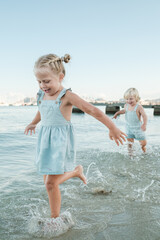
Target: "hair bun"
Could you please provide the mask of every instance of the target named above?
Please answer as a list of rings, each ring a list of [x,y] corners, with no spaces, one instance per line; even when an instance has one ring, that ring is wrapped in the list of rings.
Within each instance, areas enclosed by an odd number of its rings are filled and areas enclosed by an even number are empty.
[[[69,62],[71,58],[69,54],[65,54],[64,57],[63,57],[60,59],[66,63],[68,63]]]

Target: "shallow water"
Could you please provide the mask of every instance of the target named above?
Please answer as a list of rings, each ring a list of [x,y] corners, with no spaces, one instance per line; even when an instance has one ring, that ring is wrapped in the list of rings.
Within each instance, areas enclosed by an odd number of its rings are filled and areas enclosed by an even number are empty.
[[[25,126],[31,121],[37,110],[37,107],[0,107],[0,174],[1,178],[0,185],[0,240],[25,240],[30,239],[35,240],[39,239],[78,240],[90,240],[95,239],[120,240],[125,239],[130,240],[134,239],[141,240],[156,240],[160,239],[160,143],[160,117],[153,115],[153,109],[145,109],[148,116],[148,124],[146,133],[148,142],[146,155],[142,153],[138,141],[133,146],[133,153],[131,157],[128,153],[127,144],[117,147],[115,143],[108,138],[108,130],[99,122],[86,114],[73,114],[72,119],[76,131],[77,145],[77,164],[82,164],[89,183],[85,186],[77,179],[72,179],[61,185],[62,199],[62,217],[55,223],[49,219],[50,214],[47,196],[42,177],[37,174],[34,164],[35,148],[37,133],[33,136],[26,136],[23,134]],[[124,132],[124,116],[121,115],[115,122]],[[99,107],[103,112],[105,107]]]

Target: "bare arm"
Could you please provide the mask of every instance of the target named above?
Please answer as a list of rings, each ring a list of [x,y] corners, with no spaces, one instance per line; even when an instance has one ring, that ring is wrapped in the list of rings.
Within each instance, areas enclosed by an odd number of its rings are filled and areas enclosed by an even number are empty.
[[[109,135],[112,140],[114,139],[117,144],[118,146],[119,144],[119,140],[123,145],[122,138],[125,142],[125,140],[124,136],[126,136],[125,133],[121,132],[115,125],[110,118],[106,115],[100,110],[91,104],[82,99],[77,95],[73,93],[68,91],[67,93],[67,97],[68,103],[69,103],[75,106],[83,111],[88,114],[92,116],[104,124],[110,131]]]
[[[121,110],[116,112],[113,117],[114,118],[116,119],[118,115],[123,114],[125,114],[126,111],[125,108]]]
[[[147,120],[147,116],[145,112],[143,107],[141,106],[138,107],[140,108],[139,111],[142,117],[143,121],[143,123],[141,127],[143,131],[146,131]]]
[[[41,119],[40,112],[38,111],[35,117],[32,121],[25,129],[24,133],[27,135],[28,135],[29,130],[30,132],[31,136],[32,134],[32,130],[35,134],[35,129],[37,124],[39,123]]]

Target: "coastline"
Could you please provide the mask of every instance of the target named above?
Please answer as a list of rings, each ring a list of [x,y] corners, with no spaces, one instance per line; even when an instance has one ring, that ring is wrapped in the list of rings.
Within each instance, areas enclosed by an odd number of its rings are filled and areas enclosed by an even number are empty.
[[[109,106],[111,107],[118,106],[123,108],[125,103],[119,102],[111,102],[113,103],[109,102],[89,102],[89,103],[94,105],[97,106]],[[13,103],[7,104],[1,104],[0,102],[0,107],[8,107],[12,106],[17,107],[23,106],[21,107],[26,106],[36,106],[38,105],[34,103],[30,103],[16,104],[11,104]],[[149,104],[140,104],[145,108],[149,108],[160,107],[160,103],[155,104],[157,103],[152,104],[148,103]]]

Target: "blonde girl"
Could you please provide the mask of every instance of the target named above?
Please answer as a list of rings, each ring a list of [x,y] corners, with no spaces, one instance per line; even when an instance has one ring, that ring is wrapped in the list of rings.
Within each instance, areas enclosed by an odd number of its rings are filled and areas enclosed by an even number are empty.
[[[147,143],[145,134],[147,123],[147,117],[143,107],[139,103],[140,98],[139,95],[138,90],[135,88],[129,88],[124,94],[124,98],[126,101],[126,103],[123,110],[116,112],[116,114],[112,117],[116,119],[118,115],[123,114],[125,114],[126,125],[126,129],[127,139],[129,143],[129,148],[131,148],[134,141],[134,139],[136,139],[140,142],[143,152],[146,152],[146,145]]]
[[[75,167],[75,155],[76,151],[75,149],[74,130],[71,122],[72,106],[74,106],[89,114],[104,124],[109,130],[109,135],[110,139],[115,141],[117,145],[123,144],[123,139],[125,142],[125,134],[117,128],[113,122],[101,111],[97,108],[84,100],[70,90],[63,87],[63,81],[65,74],[65,70],[63,62],[68,63],[70,60],[70,55],[66,55],[63,57],[59,57],[54,54],[49,54],[39,58],[36,62],[34,67],[34,71],[39,87],[39,91],[37,97],[38,112],[30,124],[25,128],[25,134],[34,132],[37,125],[41,120],[41,126],[39,131],[37,144],[36,163],[38,173],[43,175],[45,185],[48,195],[51,214],[51,218],[56,218],[60,215],[61,201],[61,195],[59,185],[71,178],[78,177],[86,184],[86,179],[83,173],[83,167],[80,165]]]

